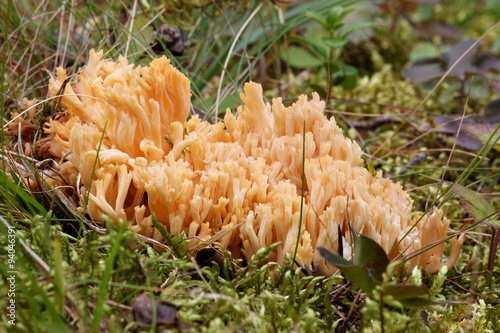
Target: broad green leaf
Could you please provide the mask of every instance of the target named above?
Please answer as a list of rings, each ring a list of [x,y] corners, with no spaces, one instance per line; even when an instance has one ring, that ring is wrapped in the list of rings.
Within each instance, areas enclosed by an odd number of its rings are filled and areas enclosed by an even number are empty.
[[[430,43],[420,43],[415,45],[410,54],[410,62],[414,62],[418,60],[430,58],[439,58],[441,53],[440,51],[434,44]]]
[[[331,83],[333,86],[338,85],[339,85],[344,81],[346,77],[343,71],[339,69],[335,70],[337,71],[332,71],[331,78],[332,78]]]
[[[465,212],[470,216],[477,222],[485,219],[495,213],[495,208],[487,200],[482,197],[476,192],[466,188],[458,184],[454,184],[451,189],[456,195],[460,197],[462,206]],[[500,220],[491,220],[487,222],[500,226]]]
[[[323,37],[323,42],[328,46],[332,48],[340,48],[346,44],[347,42],[347,40],[343,39],[335,39],[327,37],[325,37],[324,39]]]
[[[304,36],[300,36],[296,35],[294,36],[290,36],[290,40],[292,44],[303,48],[309,51],[318,58],[323,59],[323,63],[326,63],[330,49],[323,41],[322,38],[325,37],[323,30],[310,29],[305,32]],[[293,42],[299,42],[297,43],[302,45],[297,45]]]
[[[367,268],[371,270],[374,278],[381,282],[382,279],[382,275],[386,270],[387,266],[390,262],[384,249],[375,241],[369,237],[364,235],[360,235],[359,241],[356,241],[354,247],[354,264],[362,266]]]
[[[312,48],[319,54],[323,55],[325,62],[327,61],[330,48],[324,43],[322,39],[327,36],[323,29],[317,29],[309,28],[305,33],[303,38],[304,42],[308,44]]]
[[[419,307],[428,306],[438,304],[440,303],[429,299],[417,297],[414,298],[410,298],[398,301],[404,306],[407,307]]]
[[[328,30],[328,26],[326,18],[322,15],[317,12],[312,11],[308,11],[304,14],[308,17],[312,19],[322,26],[326,29]]]
[[[350,280],[368,294],[371,295],[373,290],[382,280],[382,274],[385,272],[389,262],[387,255],[382,247],[372,239],[364,235],[359,234],[348,220],[349,227],[353,241],[354,251],[353,264],[340,256],[330,252],[324,248],[320,247],[317,248],[318,253],[328,262],[334,265]]]
[[[324,63],[323,59],[317,57],[305,49],[300,47],[291,46],[287,49],[288,55],[282,52],[282,60],[288,61],[290,66],[301,69],[304,68],[318,67]]]
[[[339,6],[334,6],[327,15],[326,19],[327,27],[328,30],[335,30],[337,23],[341,21],[343,17],[344,8]]]
[[[369,22],[362,22],[355,24],[348,27],[339,32],[339,38],[344,39],[350,34],[355,31],[363,29],[365,29],[373,27],[373,23]]]
[[[354,251],[354,257],[353,261],[355,265],[360,265],[368,268],[374,271],[374,277],[381,281],[381,276],[386,270],[387,266],[390,262],[386,253],[382,246],[369,237],[358,233],[349,221],[348,222],[349,227],[353,241]]]
[[[333,253],[322,247],[317,247],[318,253],[328,262],[332,264],[338,268],[344,275],[348,279],[352,281],[352,283],[360,288],[366,293],[371,296],[375,287],[379,284],[377,280],[376,282],[367,268],[362,266],[356,265],[346,260],[342,257],[338,255]]]
[[[345,77],[341,84],[343,88],[347,90],[351,90],[355,87],[357,80],[358,74],[358,70],[354,67],[349,65],[341,64],[341,69],[344,73]]]
[[[489,145],[494,144],[493,148],[500,151],[500,142],[499,138],[500,134],[500,131],[495,132],[497,124],[487,123],[485,124],[465,124],[463,125],[465,132],[475,139],[484,143],[489,140]],[[488,139],[492,136],[491,140]]]

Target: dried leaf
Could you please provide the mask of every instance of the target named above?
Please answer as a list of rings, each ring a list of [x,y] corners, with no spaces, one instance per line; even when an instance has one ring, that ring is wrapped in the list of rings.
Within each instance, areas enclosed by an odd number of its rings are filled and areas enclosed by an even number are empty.
[[[153,302],[148,294],[143,293],[134,300],[132,304],[132,310],[134,315],[134,319],[140,327],[150,327],[153,323]],[[185,329],[189,326],[178,322],[177,313],[180,307],[167,302],[155,301],[154,305],[156,308],[156,325],[168,325],[180,329]]]
[[[499,72],[500,70],[500,60],[492,55],[488,53],[483,53],[480,57],[478,61],[479,65],[479,69],[483,72],[494,71]]]
[[[443,21],[425,21],[417,24],[414,28],[415,35],[421,38],[432,38],[436,36],[439,36],[445,39],[451,39],[460,37],[463,33],[461,29],[453,25]]]
[[[434,120],[437,124],[442,125],[443,132],[456,136],[460,123],[460,119],[463,115],[451,115],[444,117],[435,117]],[[470,136],[463,127],[461,130],[457,139],[457,143],[463,147],[467,149],[476,151],[482,149],[483,143]],[[462,128],[466,123],[471,123],[471,124],[475,121],[471,118],[467,118],[463,120]]]
[[[413,82],[419,84],[441,77],[445,72],[442,68],[442,64],[438,61],[435,61],[431,63],[428,63],[428,59],[425,58],[426,62],[420,60],[415,62],[411,67],[403,70],[402,74],[404,77],[409,79]]]
[[[456,77],[462,79],[466,77],[466,74],[480,74],[481,70],[473,65],[479,47],[482,46],[482,43],[478,43],[475,47],[460,60],[449,74],[449,76]],[[448,70],[461,56],[477,41],[473,39],[468,39],[459,42],[451,47],[450,50],[442,55],[442,59],[446,62]]]
[[[489,145],[494,144],[493,148],[500,151],[500,142],[499,138],[500,134],[500,131],[495,133],[497,124],[487,123],[485,124],[463,124],[464,131],[468,134],[473,138],[483,143],[483,144],[488,141],[490,137]]]
[[[414,11],[421,5],[429,5],[436,4],[440,2],[440,0],[381,0],[372,0],[385,14],[390,14],[392,15],[396,13],[399,15],[404,15],[410,13]]]
[[[466,39],[454,45],[446,52],[437,57],[425,58],[416,60],[411,66],[402,72],[403,76],[411,80],[416,83],[424,83],[442,77],[453,65],[453,69],[448,73],[448,78],[454,78],[462,81],[471,76],[483,74],[492,70],[500,71],[500,60],[487,53],[482,53],[478,55],[478,50],[482,43],[477,43],[466,55],[465,52],[477,42],[473,39]]]

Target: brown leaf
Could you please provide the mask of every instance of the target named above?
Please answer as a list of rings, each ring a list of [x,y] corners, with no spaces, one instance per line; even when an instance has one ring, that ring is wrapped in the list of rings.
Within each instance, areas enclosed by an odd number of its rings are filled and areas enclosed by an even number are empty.
[[[133,316],[139,327],[150,327],[153,322],[153,304],[152,300],[148,294],[143,293],[134,300],[132,304]],[[168,325],[180,329],[186,329],[189,325],[179,323],[177,316],[177,311],[181,308],[168,302],[155,301],[156,311],[156,325]]]
[[[440,2],[440,0],[381,0],[371,0],[386,14],[394,15],[392,14],[404,15],[410,13],[414,11],[421,5],[429,5],[436,4]]]
[[[446,22],[442,21],[428,21],[422,22],[417,24],[414,28],[415,35],[422,38],[431,38],[435,36],[440,36],[446,39],[451,39],[459,37],[463,34],[462,30],[455,26]]]

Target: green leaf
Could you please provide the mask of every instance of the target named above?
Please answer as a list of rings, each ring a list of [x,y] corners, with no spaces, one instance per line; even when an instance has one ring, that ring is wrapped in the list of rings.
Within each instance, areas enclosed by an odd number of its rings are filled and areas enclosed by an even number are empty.
[[[288,61],[290,66],[301,69],[305,68],[309,68],[321,66],[324,62],[324,60],[314,55],[305,49],[300,47],[291,46],[287,49],[288,55],[282,52],[282,60]]]
[[[384,295],[389,295],[406,307],[419,307],[437,304],[437,302],[421,296],[429,296],[429,291],[425,288],[421,286],[409,285],[395,285],[393,286],[386,286],[384,289]]]
[[[365,267],[371,271],[374,278],[378,281],[382,281],[382,276],[390,262],[388,257],[381,245],[369,237],[358,233],[349,221],[348,222],[349,227],[353,241],[354,253],[353,264]]]
[[[341,84],[342,87],[347,90],[351,90],[355,87],[357,80],[358,75],[358,71],[355,67],[348,65],[341,64],[341,68],[344,73],[345,77]]]
[[[317,12],[312,11],[308,11],[304,14],[308,17],[312,19],[322,26],[326,29],[328,30],[328,26],[326,18],[322,15]]]
[[[409,299],[417,297],[425,296],[429,295],[429,291],[425,288],[420,286],[410,285],[395,285],[393,286],[386,286],[384,289],[384,294],[391,295],[394,299],[401,300]]]
[[[387,266],[390,262],[386,253],[384,249],[375,241],[369,237],[364,235],[360,235],[359,240],[354,241],[354,264],[362,266],[367,268],[372,271],[373,277],[379,281],[383,280],[382,279],[382,275],[386,270]]]
[[[322,39],[328,36],[323,29],[314,29],[310,28],[304,33],[303,42],[310,46],[317,53],[324,57],[326,63],[330,48],[324,43]]]
[[[437,60],[440,56],[440,54],[441,54],[439,50],[434,44],[430,43],[420,43],[415,45],[410,54],[410,62],[414,62],[421,59],[436,58]]]
[[[343,17],[344,8],[339,6],[336,6],[331,9],[326,18],[326,22],[327,24],[328,30],[336,30],[335,28],[339,21],[341,21]]]
[[[331,83],[333,86],[338,85],[340,85],[345,79],[346,78],[344,73],[342,70],[338,69],[332,73],[332,78]]]
[[[343,39],[337,39],[326,37],[324,39],[323,37],[323,42],[328,46],[332,48],[340,48],[346,44],[347,42],[347,40]]]
[[[428,306],[438,304],[440,303],[429,299],[418,297],[414,297],[416,298],[410,298],[398,301],[404,306],[407,307],[419,307]]]
[[[374,240],[364,235],[359,234],[348,220],[349,227],[353,241],[354,251],[353,264],[337,254],[332,253],[324,248],[320,247],[317,248],[318,253],[328,262],[335,266],[351,281],[369,295],[372,295],[373,289],[382,282],[382,275],[386,270],[389,260],[383,248]]]
[[[373,23],[369,22],[360,22],[343,29],[339,34],[339,38],[344,39],[350,34],[355,31],[359,31],[358,30],[370,28],[374,26]]]
[[[496,212],[495,208],[487,200],[482,197],[476,192],[462,186],[458,184],[454,184],[451,189],[456,195],[460,197],[460,201],[465,212],[477,222],[481,221],[492,215]],[[491,220],[487,222],[500,226],[500,220]]]
[[[317,250],[321,257],[338,268],[344,275],[348,279],[352,281],[352,283],[360,288],[366,293],[371,296],[375,288],[379,283],[374,280],[368,268],[362,266],[356,265],[346,260],[342,257],[338,255],[333,253],[322,247],[317,247]]]

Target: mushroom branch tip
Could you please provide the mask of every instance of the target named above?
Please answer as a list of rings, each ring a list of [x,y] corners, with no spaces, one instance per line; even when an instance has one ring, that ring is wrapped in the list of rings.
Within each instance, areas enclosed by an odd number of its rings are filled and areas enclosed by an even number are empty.
[[[356,230],[374,239],[388,252],[400,242],[390,256],[417,251],[445,237],[450,223],[441,210],[435,208],[428,216],[411,218],[412,200],[399,184],[372,174],[364,168],[359,145],[345,137],[333,117],[327,118],[324,113],[326,103],[314,92],[311,99],[302,94],[292,106],[283,105],[281,98],[275,98],[269,103],[264,101],[262,88],[258,83],[246,82],[241,96],[242,104],[234,115],[228,108],[222,122],[212,124],[190,115],[190,81],[164,57],[153,60],[148,67],[130,65],[125,57],[120,57],[117,62],[103,59],[103,52],[91,51],[87,65],[68,83],[66,72],[60,67],[50,81],[50,94],[55,97],[65,87],[61,101],[65,114],[46,124],[43,151],[58,162],[59,171],[80,196],[81,207],[88,200],[87,212],[92,219],[102,222],[104,213],[116,222],[120,219],[129,221],[132,230],[161,242],[163,236],[153,227],[152,214],[171,233],[193,237],[190,248],[219,233],[224,235],[218,241],[237,255],[248,259],[260,249],[281,241],[268,260],[283,264],[287,253],[293,254],[299,237],[296,259],[300,265],[318,267],[323,274],[332,274],[337,270],[325,261],[315,250],[319,245],[337,254],[339,243],[343,245],[343,255],[348,259],[352,256],[353,250],[347,223],[348,217]],[[409,260],[410,267],[423,266],[430,272],[436,272],[444,265],[453,266],[464,239],[463,235],[452,242],[452,252],[447,263],[441,263],[445,245],[436,246]],[[299,236],[301,193],[304,186],[304,202],[301,231]],[[302,163],[305,171],[302,185]]]

